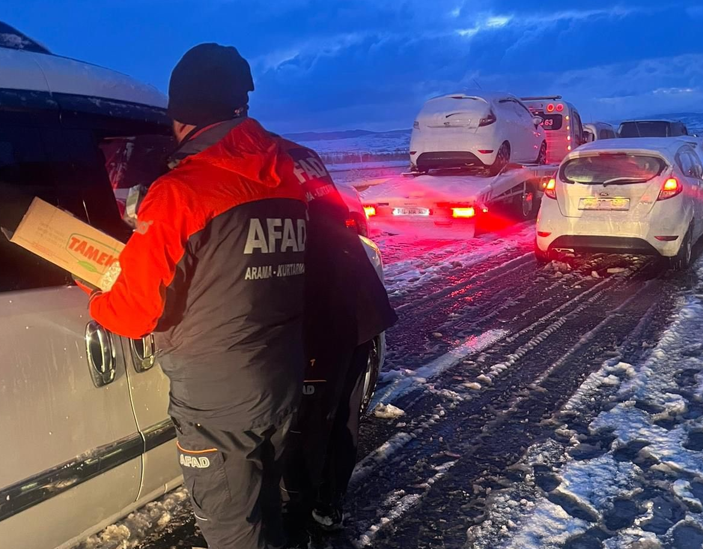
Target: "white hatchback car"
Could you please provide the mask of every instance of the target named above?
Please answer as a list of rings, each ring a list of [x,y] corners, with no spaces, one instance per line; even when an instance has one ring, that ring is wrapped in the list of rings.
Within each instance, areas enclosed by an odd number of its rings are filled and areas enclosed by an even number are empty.
[[[509,162],[526,164],[533,163],[546,164],[547,145],[541,118],[533,116],[525,105],[512,94],[480,91],[474,94],[457,93],[431,99],[425,104],[414,123],[410,146],[411,169],[419,171],[461,167],[469,165],[485,166],[494,174],[499,173]]]
[[[563,161],[556,177],[548,182],[537,223],[536,254],[538,259],[546,261],[558,250],[645,254],[657,254],[671,259],[673,268],[685,269],[691,260],[693,246],[703,233],[703,164],[692,139],[650,138],[646,139],[612,139],[585,145],[570,153]]]

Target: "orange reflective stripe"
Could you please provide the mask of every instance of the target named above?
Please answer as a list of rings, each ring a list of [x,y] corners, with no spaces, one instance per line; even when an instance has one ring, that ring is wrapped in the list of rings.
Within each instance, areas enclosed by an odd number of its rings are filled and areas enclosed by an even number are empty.
[[[215,448],[208,449],[202,450],[188,450],[183,448],[177,440],[177,448],[183,452],[191,454],[201,454],[217,452],[218,450]]]

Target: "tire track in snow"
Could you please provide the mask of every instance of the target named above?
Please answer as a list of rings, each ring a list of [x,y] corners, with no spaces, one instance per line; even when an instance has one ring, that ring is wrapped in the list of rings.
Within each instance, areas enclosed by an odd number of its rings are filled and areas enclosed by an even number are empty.
[[[631,333],[643,331],[641,319],[650,313],[654,304],[665,303],[668,292],[663,281],[646,282],[646,278],[653,273],[649,268],[640,275],[593,301],[587,311],[595,320],[579,331],[579,314],[573,310],[566,326],[571,333],[582,333],[579,338],[562,338],[563,343],[572,342],[561,351],[554,344],[548,349],[526,355],[517,369],[497,387],[490,387],[477,399],[447,411],[448,419],[436,428],[433,437],[443,442],[434,451],[443,446],[453,446],[452,452],[461,456],[446,475],[431,487],[407,514],[386,526],[385,531],[376,535],[374,547],[457,547],[466,543],[466,522],[461,508],[471,504],[472,484],[483,474],[505,468],[517,459],[529,444],[546,430],[540,422],[555,410],[605,358],[612,355],[608,346],[593,344],[600,338],[620,342],[622,346],[631,341]],[[411,463],[423,457],[405,455],[404,461]],[[482,404],[481,413],[471,416],[471,408]],[[504,390],[507,383],[513,390]]]
[[[436,398],[444,390],[456,389],[462,385],[457,378],[471,379],[471,372],[453,372],[453,377],[445,376],[435,389],[440,388],[426,402],[418,401],[413,405],[423,410],[406,409],[408,415],[425,419],[415,422],[420,432],[408,442],[388,461],[379,463],[374,475],[378,480],[394,478],[384,495],[378,483],[367,483],[350,493],[350,501],[368,503],[388,500],[391,495],[401,489],[413,494],[412,487],[423,485],[449,455],[462,455],[461,462],[469,455],[473,455],[486,434],[485,425],[508,412],[514,415],[516,403],[526,402],[532,394],[542,399],[545,391],[534,384],[551,378],[555,371],[573,369],[574,355],[580,349],[589,350],[596,335],[606,330],[612,321],[603,321],[611,312],[621,321],[623,316],[618,308],[641,307],[646,303],[645,312],[652,305],[645,299],[635,300],[632,296],[633,291],[652,300],[661,299],[661,293],[653,295],[643,291],[649,286],[642,281],[651,275],[652,264],[647,264],[645,271],[635,276],[602,280],[577,298],[558,306],[541,318],[555,319],[525,343],[522,336],[537,331],[534,325],[510,342],[525,352],[519,353],[515,361],[521,367],[508,369],[506,377],[483,389],[478,395],[456,394],[457,400],[447,405],[447,398]],[[360,541],[370,525],[383,523],[383,529],[391,528],[394,522],[378,518],[375,506],[371,511],[361,509],[354,530],[354,536]],[[403,526],[397,528],[406,542],[397,544],[389,542],[388,547],[405,547],[414,537],[403,534],[406,518],[396,517],[393,521],[402,520]],[[567,336],[557,336],[558,342],[547,343],[561,328]],[[627,330],[639,326],[639,317],[633,317],[634,327],[626,323]],[[422,500],[432,489],[415,502],[415,506],[426,507]],[[553,397],[560,398],[566,393],[557,391]],[[579,338],[589,335],[583,342]],[[571,340],[572,345],[563,345]]]

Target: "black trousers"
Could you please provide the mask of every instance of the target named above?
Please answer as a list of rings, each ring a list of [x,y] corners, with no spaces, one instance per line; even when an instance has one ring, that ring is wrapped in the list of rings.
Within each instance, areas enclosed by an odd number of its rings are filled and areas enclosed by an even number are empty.
[[[290,432],[283,479],[285,488],[284,503],[287,526],[295,538],[295,530],[306,525],[312,508],[318,504],[341,507],[357,459],[358,437],[361,405],[363,398],[364,380],[371,343],[367,343],[339,356],[336,369],[329,370],[317,379],[306,379],[302,401]],[[314,373],[308,372],[308,377],[314,377]]]
[[[250,430],[227,430],[185,420],[180,417],[174,419],[177,429],[179,460],[183,471],[185,484],[189,492],[196,519],[210,549],[256,549],[284,547],[286,542],[281,513],[281,499],[280,482],[282,471],[282,460],[286,437],[292,420],[292,416],[280,425]]]

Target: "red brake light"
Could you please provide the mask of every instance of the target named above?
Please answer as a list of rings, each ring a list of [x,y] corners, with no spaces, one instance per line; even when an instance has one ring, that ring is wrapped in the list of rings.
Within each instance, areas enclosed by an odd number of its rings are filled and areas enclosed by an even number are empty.
[[[670,178],[666,180],[661,189],[657,200],[665,200],[674,197],[682,192],[683,188],[679,181],[675,178]]]
[[[555,108],[555,105],[550,103],[550,104],[547,105],[547,112],[551,113],[554,112]]]
[[[376,208],[373,206],[364,206],[364,210],[367,218],[369,218],[376,215]]]
[[[453,218],[471,218],[475,216],[475,211],[474,207],[452,207],[452,214]]]
[[[493,111],[491,110],[486,117],[480,119],[479,123],[479,127],[482,127],[490,125],[496,122],[498,120],[497,119]]]
[[[556,179],[552,177],[547,183],[544,188],[544,193],[547,197],[552,199],[556,199]]]
[[[560,104],[556,105],[556,111],[559,112],[563,112],[564,108],[564,106],[563,104]]]

